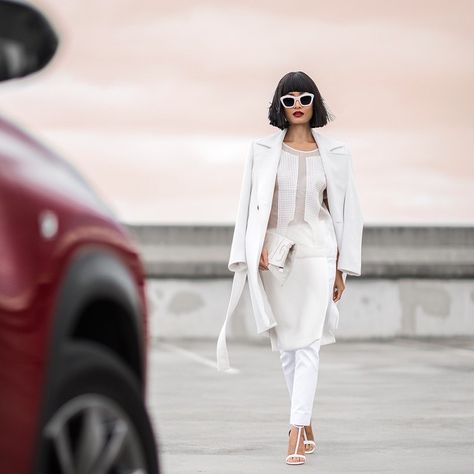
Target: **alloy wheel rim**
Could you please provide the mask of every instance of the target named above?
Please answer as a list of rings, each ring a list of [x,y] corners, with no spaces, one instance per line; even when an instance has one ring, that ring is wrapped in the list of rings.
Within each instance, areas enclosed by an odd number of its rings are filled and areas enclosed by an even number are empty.
[[[59,408],[43,429],[43,434],[50,456],[47,462],[55,462],[62,474],[101,474],[105,473],[136,474],[146,474],[146,463],[139,437],[135,428],[129,417],[114,400],[99,394],[84,394],[71,399]]]

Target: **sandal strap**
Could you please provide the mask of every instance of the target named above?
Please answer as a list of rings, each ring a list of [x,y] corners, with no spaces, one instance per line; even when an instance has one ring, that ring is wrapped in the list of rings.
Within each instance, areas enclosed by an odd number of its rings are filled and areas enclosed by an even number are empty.
[[[298,449],[300,441],[301,435],[301,430],[305,431],[304,430],[304,426],[292,425],[298,429],[298,435],[294,453],[289,455],[289,456],[300,457],[300,456],[304,458],[304,455],[302,455],[298,454]],[[291,432],[291,429],[290,430]]]
[[[286,458],[287,461],[288,459],[293,457],[297,458],[295,457],[300,457],[304,459],[305,460],[306,460],[306,456],[301,454],[289,454]]]
[[[306,432],[306,430],[304,430],[304,443],[305,445],[309,444],[310,445],[314,445],[315,447],[315,442],[312,440],[308,440]]]

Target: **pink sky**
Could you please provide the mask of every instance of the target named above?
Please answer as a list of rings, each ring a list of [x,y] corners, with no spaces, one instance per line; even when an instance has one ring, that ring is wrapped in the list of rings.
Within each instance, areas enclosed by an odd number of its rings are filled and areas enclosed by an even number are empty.
[[[70,160],[108,201],[122,220],[132,223],[232,223],[235,216],[243,166],[250,140],[278,130],[267,123],[267,108],[279,78],[289,71],[302,70],[313,77],[336,119],[320,132],[348,142],[351,149],[365,223],[474,223],[474,169],[473,152],[474,94],[473,1],[301,1],[296,4],[275,1],[229,2],[97,0],[92,3],[75,0],[44,0],[35,2],[45,9],[62,35],[62,47],[48,70],[24,80],[1,85],[0,92],[1,114],[22,125]]]

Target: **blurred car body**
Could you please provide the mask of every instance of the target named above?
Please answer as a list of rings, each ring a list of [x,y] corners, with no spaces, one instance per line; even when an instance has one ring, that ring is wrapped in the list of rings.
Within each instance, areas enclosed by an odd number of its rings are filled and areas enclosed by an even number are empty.
[[[131,237],[107,206],[72,166],[18,126],[0,117],[0,472],[9,474],[36,473],[97,473],[128,472],[137,474],[159,472],[156,442],[145,401],[148,340],[148,327],[144,272],[140,258]],[[10,80],[30,74],[44,67],[54,55],[59,41],[47,20],[38,10],[24,1],[1,1],[0,6],[0,80]]]

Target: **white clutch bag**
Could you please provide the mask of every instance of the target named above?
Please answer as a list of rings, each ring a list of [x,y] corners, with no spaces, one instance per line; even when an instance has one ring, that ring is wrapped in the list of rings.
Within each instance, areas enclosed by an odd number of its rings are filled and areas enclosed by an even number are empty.
[[[279,280],[281,285],[284,283],[292,267],[294,258],[295,248],[295,242],[278,233],[273,230],[267,230],[263,246],[268,249],[268,267],[274,276]]]

